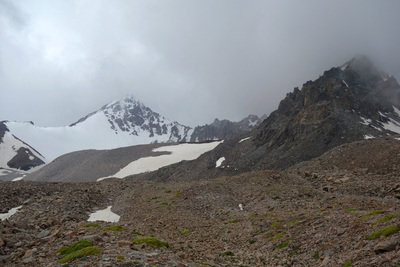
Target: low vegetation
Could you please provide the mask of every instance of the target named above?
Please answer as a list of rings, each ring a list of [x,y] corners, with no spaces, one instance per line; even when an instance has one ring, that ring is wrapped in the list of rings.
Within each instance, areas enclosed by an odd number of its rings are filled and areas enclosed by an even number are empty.
[[[398,232],[399,232],[400,229],[399,226],[395,225],[389,225],[374,232],[367,236],[365,239],[368,240],[376,239],[382,236],[389,236]]]
[[[68,246],[65,246],[58,250],[56,253],[58,253],[62,255],[67,255],[79,250],[84,249],[82,248],[94,246],[94,243],[88,240],[80,240]]]
[[[181,235],[185,235],[190,233],[190,230],[188,229],[184,230],[181,232]]]
[[[67,255],[57,262],[60,263],[66,263],[75,260],[75,259],[93,255],[98,254],[100,253],[100,249],[98,247],[94,247],[90,246],[92,247],[86,247],[82,249],[71,253]]]
[[[83,227],[100,227],[99,224],[95,223],[91,222],[93,223],[89,223],[82,226]]]
[[[394,214],[388,214],[383,217],[379,219],[372,224],[371,228],[373,228],[376,224],[388,221],[394,219],[398,217],[398,215]]]
[[[121,231],[121,232],[123,231],[123,227],[119,225],[112,225],[102,228],[105,230],[117,231]]]
[[[144,244],[148,246],[156,248],[169,247],[169,244],[166,242],[161,241],[158,239],[154,237],[150,236],[151,237],[146,237],[136,238],[131,241],[135,244]]]

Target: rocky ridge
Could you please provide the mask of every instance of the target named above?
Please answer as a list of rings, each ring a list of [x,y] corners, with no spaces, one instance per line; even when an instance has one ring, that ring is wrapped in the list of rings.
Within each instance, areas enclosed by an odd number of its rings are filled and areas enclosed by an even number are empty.
[[[296,88],[281,101],[277,110],[273,112],[257,127],[247,134],[234,138],[228,139],[212,151],[204,155],[195,162],[177,166],[169,166],[145,177],[143,179],[169,180],[201,179],[202,176],[215,177],[222,175],[233,175],[254,170],[277,169],[283,170],[297,163],[310,160],[340,145],[357,141],[388,136],[396,137],[400,132],[400,86],[394,78],[377,70],[368,58],[361,56],[353,59],[339,67],[332,68],[314,81],[307,81],[301,89]],[[222,157],[225,159],[220,168],[215,168],[215,162]],[[190,168],[198,170],[188,177],[186,170]]]

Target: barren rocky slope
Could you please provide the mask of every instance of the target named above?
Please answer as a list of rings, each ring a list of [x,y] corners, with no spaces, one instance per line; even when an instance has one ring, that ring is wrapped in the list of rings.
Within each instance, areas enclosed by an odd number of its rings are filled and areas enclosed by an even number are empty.
[[[400,236],[395,230],[391,235],[369,240],[365,238],[372,233],[387,226],[398,229],[400,222],[400,205],[397,198],[400,188],[397,172],[400,160],[392,154],[398,151],[399,141],[386,138],[353,143],[333,149],[315,160],[303,163],[287,171],[256,171],[228,177],[182,182],[153,182],[128,179],[120,180],[113,179],[95,183],[78,183],[0,182],[0,209],[5,210],[22,205],[21,210],[7,220],[0,223],[0,262],[6,266],[63,266],[56,262],[63,256],[55,254],[57,250],[80,239],[91,239],[102,251],[97,255],[75,259],[69,266],[277,266],[341,266],[352,261],[352,266],[398,266],[400,262],[398,251]],[[104,230],[113,223],[98,222],[100,227],[84,227],[91,212],[111,206],[113,211],[122,217],[117,224],[123,227],[123,232]],[[157,238],[168,243],[170,247],[158,249],[131,243],[141,234]]]
[[[116,173],[131,162],[143,157],[157,156],[167,154],[167,152],[152,152],[153,149],[163,146],[167,146],[171,144],[150,144],[148,145],[140,145],[108,150],[86,150],[69,153],[61,156],[37,171],[24,178],[23,180],[53,182],[84,182],[95,181],[99,178],[105,177]]]

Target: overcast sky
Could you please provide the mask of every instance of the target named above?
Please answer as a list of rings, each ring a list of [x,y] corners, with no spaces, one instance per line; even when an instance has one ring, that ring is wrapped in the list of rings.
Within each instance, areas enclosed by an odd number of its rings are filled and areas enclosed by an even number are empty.
[[[32,121],[41,126],[58,126],[70,124],[89,113],[112,101],[130,94],[158,113],[183,124],[193,126],[210,123],[216,118],[222,119],[239,120],[250,114],[268,114],[277,108],[280,100],[295,87],[319,77],[323,71],[342,64],[358,54],[366,54],[383,70],[400,80],[400,0],[375,1],[362,0],[356,1],[301,1],[185,0],[146,0],[140,1],[102,0],[0,0],[0,120]]]

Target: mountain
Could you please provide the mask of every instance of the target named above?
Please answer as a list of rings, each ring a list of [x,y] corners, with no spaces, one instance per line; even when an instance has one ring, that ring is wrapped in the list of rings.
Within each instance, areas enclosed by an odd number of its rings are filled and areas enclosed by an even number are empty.
[[[194,128],[193,132],[190,137],[190,141],[194,142],[217,139],[227,139],[236,137],[244,134],[251,131],[254,127],[260,124],[266,117],[266,115],[259,117],[255,115],[250,115],[238,122],[234,122],[227,120],[221,120],[215,119],[213,123],[209,125],[207,124],[203,126],[198,126]]]
[[[75,151],[90,149],[111,149],[143,144],[181,142],[201,142],[209,140],[217,140],[240,135],[249,131],[262,121],[256,116],[252,115],[239,122],[231,122],[227,120],[220,121],[216,119],[213,124],[192,128],[167,119],[143,104],[132,96],[128,96],[123,99],[110,103],[80,119],[76,122],[68,126],[56,127],[39,127],[30,122],[15,122],[3,121],[3,128],[7,129],[8,135],[13,136],[28,146],[35,149],[41,155],[40,162],[36,162],[37,165],[50,162],[61,155]],[[0,147],[0,161],[8,163],[11,159],[5,149]],[[13,166],[19,167],[19,165],[14,164]]]
[[[396,137],[400,132],[400,87],[395,78],[378,70],[366,56],[359,56],[352,59],[341,66],[332,68],[314,81],[309,81],[304,84],[301,89],[296,88],[281,101],[277,110],[273,112],[258,126],[246,135],[227,140],[212,151],[203,155],[195,162],[186,162],[180,165],[169,166],[154,173],[144,175],[145,179],[169,180],[200,179],[204,176],[215,177],[222,175],[231,175],[253,170],[272,169],[284,169],[297,163],[317,157],[339,145],[356,141],[391,136]],[[217,160],[222,160],[221,165],[216,169]],[[181,172],[190,169],[191,174]]]
[[[0,122],[0,149],[1,153],[0,160],[0,169],[3,169],[0,175],[0,177],[14,170],[28,171],[40,165],[44,164],[44,159],[42,155],[32,147],[22,141],[11,133],[4,122]]]
[[[52,162],[23,178],[24,181],[57,182],[86,182],[99,181],[110,178],[120,178],[137,173],[149,172],[184,160],[194,160],[204,153],[213,149],[222,141],[209,142],[200,143],[173,143],[163,144],[159,143],[155,144],[139,145],[107,150],[87,150],[77,151],[65,154],[59,157]]]

